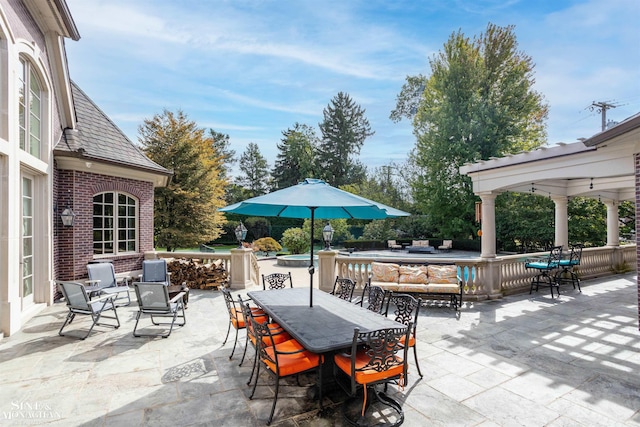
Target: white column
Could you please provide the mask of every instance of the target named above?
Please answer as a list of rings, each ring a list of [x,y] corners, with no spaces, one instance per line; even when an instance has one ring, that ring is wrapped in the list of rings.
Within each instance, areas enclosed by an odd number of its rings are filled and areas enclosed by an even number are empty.
[[[619,246],[619,223],[618,202],[614,200],[612,201],[606,201],[604,202],[607,208],[607,246],[613,246],[615,247]]]
[[[496,240],[495,217],[495,202],[496,194],[492,193],[479,193],[482,203],[482,218],[481,253],[481,258],[496,258]]]
[[[321,250],[317,252],[318,258],[318,263],[319,277],[318,281],[319,285],[319,289],[328,293],[332,292],[335,283],[336,275],[336,261],[337,251],[329,250]]]
[[[253,284],[251,280],[251,257],[252,249],[246,248],[237,248],[235,249],[231,249],[230,274],[230,287],[233,289],[244,289]]]
[[[552,196],[552,199],[555,205],[555,246],[562,246],[565,250],[568,249],[568,209],[567,211],[568,199],[566,196]]]

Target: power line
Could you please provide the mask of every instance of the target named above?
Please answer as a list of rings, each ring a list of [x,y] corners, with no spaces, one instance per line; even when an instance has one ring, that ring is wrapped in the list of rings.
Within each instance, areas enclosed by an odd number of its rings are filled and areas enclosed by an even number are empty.
[[[606,111],[609,109],[615,108],[619,105],[615,105],[609,101],[603,101],[599,102],[593,101],[590,107],[588,107],[590,111],[595,111],[601,114],[602,126],[602,132],[606,129],[607,120],[606,122]]]

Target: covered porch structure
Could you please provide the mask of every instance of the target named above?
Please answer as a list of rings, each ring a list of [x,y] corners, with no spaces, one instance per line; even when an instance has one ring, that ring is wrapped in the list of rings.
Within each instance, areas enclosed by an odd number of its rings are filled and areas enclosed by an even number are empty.
[[[482,202],[482,223],[481,258],[488,261],[496,258],[495,199],[497,195],[507,191],[537,193],[551,198],[555,205],[555,244],[568,248],[568,222],[567,205],[570,197],[579,196],[597,198],[607,206],[607,248],[612,250],[611,266],[624,263],[624,251],[620,251],[618,206],[621,201],[634,201],[636,206],[636,217],[638,217],[638,197],[640,185],[640,114],[636,114],[615,126],[582,141],[569,144],[560,143],[551,147],[542,147],[533,151],[460,166],[460,173],[467,175],[472,179],[474,193],[480,197]],[[487,273],[498,280],[498,269],[488,269]],[[637,268],[638,256],[636,251],[635,263]],[[493,282],[492,277],[487,277],[488,281]],[[640,300],[640,286],[637,299]]]

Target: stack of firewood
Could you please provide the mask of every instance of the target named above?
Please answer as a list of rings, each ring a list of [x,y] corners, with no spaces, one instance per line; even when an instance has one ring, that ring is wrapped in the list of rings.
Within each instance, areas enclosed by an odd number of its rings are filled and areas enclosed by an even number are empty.
[[[177,285],[186,284],[189,288],[196,289],[216,289],[227,284],[228,280],[228,273],[224,267],[222,260],[217,260],[210,263],[202,263],[202,261],[197,259],[175,259],[168,262],[168,270],[171,274],[171,285]]]

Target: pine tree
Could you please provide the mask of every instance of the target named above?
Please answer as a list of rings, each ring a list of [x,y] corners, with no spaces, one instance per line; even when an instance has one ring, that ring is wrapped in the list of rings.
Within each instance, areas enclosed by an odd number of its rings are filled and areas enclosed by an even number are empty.
[[[269,191],[270,185],[270,180],[268,164],[267,160],[261,153],[257,144],[253,143],[249,143],[246,149],[241,156],[239,162],[239,167],[242,173],[237,179],[238,184],[242,186],[246,190],[249,197],[254,197],[265,194]]]
[[[284,131],[282,141],[276,145],[279,151],[272,171],[272,175],[275,189],[281,189],[294,185],[302,181],[306,178],[311,178],[315,177],[314,164],[316,158],[315,151],[318,144],[318,139],[313,129],[307,125],[296,123],[293,127]]]
[[[374,134],[365,115],[365,110],[355,103],[347,93],[339,92],[323,111],[324,120],[319,125],[322,134],[322,138],[318,148],[319,176],[333,186],[360,182],[366,178],[366,169],[357,159],[366,138]]]

